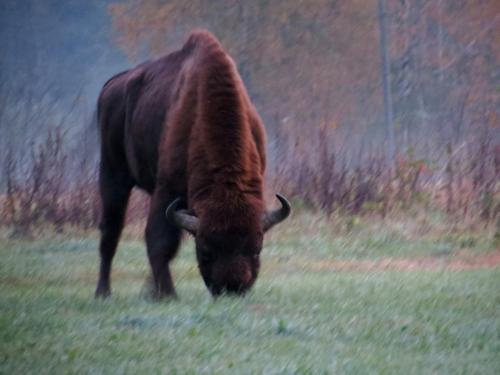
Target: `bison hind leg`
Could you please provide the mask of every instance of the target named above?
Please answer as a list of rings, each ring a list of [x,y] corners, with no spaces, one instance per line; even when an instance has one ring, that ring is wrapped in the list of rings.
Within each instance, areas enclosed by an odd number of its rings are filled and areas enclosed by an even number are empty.
[[[101,235],[99,248],[100,256],[100,265],[99,278],[95,294],[95,298],[105,298],[111,295],[110,281],[110,277],[112,261],[116,251],[121,233],[123,228],[127,205],[132,187],[131,183],[116,180],[107,175],[101,170],[100,183],[100,189],[102,204],[102,216],[100,225]]]

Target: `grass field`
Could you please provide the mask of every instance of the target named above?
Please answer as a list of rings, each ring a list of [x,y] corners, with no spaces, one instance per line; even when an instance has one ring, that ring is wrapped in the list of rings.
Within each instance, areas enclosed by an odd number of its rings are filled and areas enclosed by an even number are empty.
[[[94,301],[93,296],[97,270],[97,236],[42,236],[35,241],[0,240],[0,374],[493,374],[500,374],[500,283],[499,252],[490,234],[446,233],[424,228],[426,224],[358,222],[352,219],[334,224],[312,216],[303,215],[271,233],[263,251],[263,267],[259,280],[250,294],[243,298],[223,297],[214,302],[207,292],[198,273],[190,240],[186,241],[173,267],[179,301],[156,303],[144,296],[147,262],[142,240],[130,238],[123,239],[115,261],[113,275],[113,297],[105,301]]]

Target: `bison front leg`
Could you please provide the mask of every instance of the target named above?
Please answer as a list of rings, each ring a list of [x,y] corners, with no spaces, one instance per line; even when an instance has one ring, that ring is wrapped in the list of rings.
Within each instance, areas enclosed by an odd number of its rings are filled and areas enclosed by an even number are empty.
[[[157,299],[161,299],[165,297],[176,297],[175,290],[169,266],[169,262],[176,256],[180,241],[180,230],[168,222],[165,215],[165,210],[169,202],[169,197],[162,197],[160,193],[155,193],[152,198],[150,212],[148,219],[146,230],[146,239],[148,256],[152,271],[153,279],[153,298]]]

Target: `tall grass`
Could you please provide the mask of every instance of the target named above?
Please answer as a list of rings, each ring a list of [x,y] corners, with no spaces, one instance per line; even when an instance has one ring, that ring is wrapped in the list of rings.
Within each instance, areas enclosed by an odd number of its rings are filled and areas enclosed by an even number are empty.
[[[325,127],[317,127],[306,140],[294,131],[283,131],[278,134],[279,142],[271,151],[267,178],[269,191],[280,191],[296,201],[326,214],[355,215],[374,214],[385,217],[395,212],[411,212],[416,209],[440,210],[457,222],[469,222],[498,223],[500,219],[500,146],[495,144],[487,137],[476,138],[456,146],[449,143],[442,152],[425,157],[413,149],[398,154],[394,171],[388,167],[382,147],[366,147],[360,139],[355,153],[353,147],[354,141]],[[6,190],[0,197],[0,225],[12,228],[12,235],[27,236],[39,227],[53,226],[59,232],[70,226],[87,229],[98,225],[100,206],[97,182],[97,166],[88,155],[78,158],[71,155],[65,133],[58,126],[49,130],[40,142],[31,144],[28,160],[16,160],[13,153],[5,151],[3,157],[3,174]],[[145,194],[134,193],[129,205],[128,222],[141,222],[146,218],[149,201]]]

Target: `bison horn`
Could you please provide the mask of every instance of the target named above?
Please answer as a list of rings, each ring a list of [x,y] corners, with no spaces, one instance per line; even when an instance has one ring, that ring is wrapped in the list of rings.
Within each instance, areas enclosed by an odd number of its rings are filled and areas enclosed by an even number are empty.
[[[183,209],[178,209],[181,202],[181,198],[177,198],[169,205],[166,211],[166,216],[170,223],[174,224],[178,227],[186,230],[195,236],[199,226],[199,221],[197,217],[188,213],[188,211]]]
[[[276,194],[276,196],[281,203],[282,207],[276,210],[266,212],[262,220],[262,225],[264,233],[273,226],[286,219],[289,215],[291,211],[291,207],[289,203],[286,198],[279,194]]]

